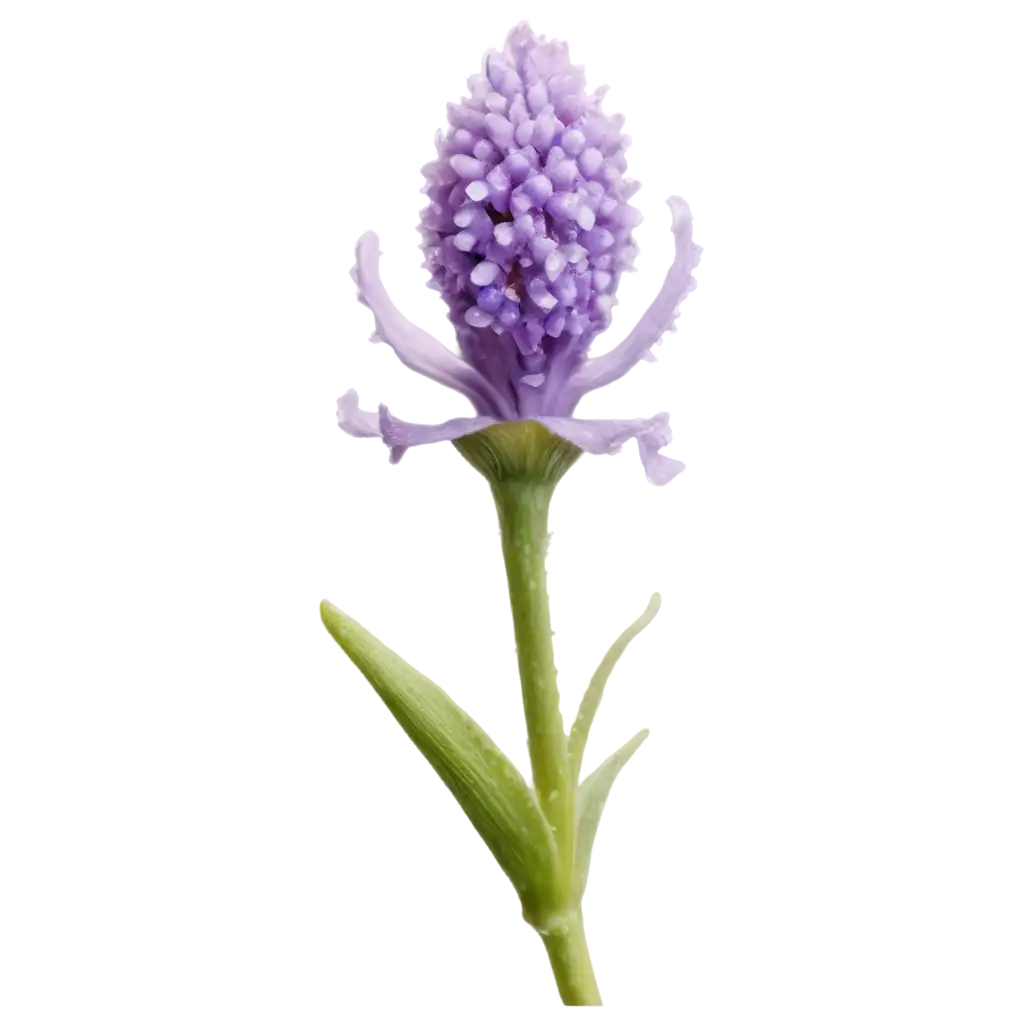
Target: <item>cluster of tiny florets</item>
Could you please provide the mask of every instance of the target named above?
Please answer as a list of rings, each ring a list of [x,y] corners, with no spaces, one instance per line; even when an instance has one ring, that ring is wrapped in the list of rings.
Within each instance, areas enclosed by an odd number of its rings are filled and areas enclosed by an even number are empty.
[[[565,44],[540,40],[524,25],[510,35],[503,52],[492,51],[485,57],[483,72],[469,79],[470,97],[448,107],[449,130],[437,137],[438,159],[424,168],[429,205],[422,213],[423,247],[433,286],[443,294],[461,340],[477,348],[489,336],[506,334],[514,339],[525,385],[541,382],[547,360],[557,348],[570,344],[577,352],[608,324],[620,273],[631,266],[636,252],[631,233],[642,217],[627,201],[639,186],[623,177],[628,137],[621,132],[623,117],[601,112],[602,89],[588,95],[582,67],[571,65]]]

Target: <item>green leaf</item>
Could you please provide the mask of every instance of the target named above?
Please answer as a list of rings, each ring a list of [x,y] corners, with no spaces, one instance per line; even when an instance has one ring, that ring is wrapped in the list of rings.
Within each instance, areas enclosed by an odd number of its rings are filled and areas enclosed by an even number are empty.
[[[327,601],[321,602],[321,617],[328,631],[374,688],[389,710],[448,787],[519,893],[527,920],[541,920],[556,903],[557,852],[554,839],[531,787],[484,730],[438,686],[422,675],[352,619]]]
[[[643,729],[621,748],[607,759],[580,785],[577,795],[575,853],[576,901],[582,899],[587,883],[592,850],[598,826],[611,788],[618,774],[649,734],[649,729]]]
[[[577,717],[571,729],[568,744],[571,783],[575,784],[579,778],[586,742],[607,682],[612,670],[632,640],[649,625],[660,609],[661,599],[659,593],[654,593],[645,611],[634,623],[629,626],[611,646],[595,673],[581,702]]]

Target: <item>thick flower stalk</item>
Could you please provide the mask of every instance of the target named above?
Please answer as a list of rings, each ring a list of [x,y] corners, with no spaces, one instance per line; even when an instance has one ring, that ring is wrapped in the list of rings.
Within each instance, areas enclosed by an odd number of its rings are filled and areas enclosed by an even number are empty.
[[[543,938],[561,998],[569,1005],[598,1005],[600,997],[583,930],[582,904],[597,827],[615,776],[647,736],[645,729],[580,782],[585,745],[610,672],[631,640],[655,617],[661,601],[655,594],[644,614],[615,641],[595,672],[571,729],[565,730],[557,687],[545,566],[550,502],[558,481],[583,453],[612,454],[635,438],[649,481],[664,485],[685,467],[661,452],[671,439],[666,412],[647,418],[601,420],[576,418],[576,406],[588,392],[618,379],[641,360],[674,324],[702,250],[693,242],[690,209],[679,197],[669,198],[676,253],[657,297],[621,342],[602,355],[590,355],[593,340],[610,325],[620,275],[631,268],[637,250],[631,233],[642,218],[629,201],[639,187],[625,176],[623,119],[602,112],[603,88],[588,94],[582,68],[571,64],[564,44],[537,37],[525,23],[511,32],[502,51],[486,54],[482,72],[469,80],[470,97],[448,107],[448,132],[437,135],[437,159],[424,168],[428,205],[422,215],[424,265],[447,306],[458,349],[457,353],[403,317],[379,278],[380,245],[372,231],[358,240],[354,273],[360,301],[374,313],[374,340],[386,342],[405,365],[465,396],[473,413],[432,426],[401,421],[383,404],[376,412],[361,410],[354,390],[338,400],[338,424],[352,436],[382,438],[396,463],[409,447],[447,440],[488,480],[498,512],[527,730],[532,786],[478,725],[444,693],[348,616],[323,601],[322,620],[459,802],[517,891],[525,918]]]

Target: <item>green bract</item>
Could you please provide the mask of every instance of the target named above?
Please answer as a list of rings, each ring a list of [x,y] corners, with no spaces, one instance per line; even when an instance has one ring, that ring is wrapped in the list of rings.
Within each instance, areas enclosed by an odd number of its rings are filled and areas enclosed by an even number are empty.
[[[576,844],[574,868],[574,883],[576,887],[576,901],[581,900],[586,888],[593,845],[600,819],[612,785],[620,770],[649,735],[649,730],[643,729],[595,770],[577,789],[576,832]]]
[[[557,852],[552,834],[528,777],[520,766],[504,752],[497,738],[458,698],[434,680],[410,658],[400,652],[371,625],[334,598],[323,594],[313,607],[329,641],[343,655],[415,751],[435,775],[485,846],[517,895],[530,922],[543,922],[559,908]]]

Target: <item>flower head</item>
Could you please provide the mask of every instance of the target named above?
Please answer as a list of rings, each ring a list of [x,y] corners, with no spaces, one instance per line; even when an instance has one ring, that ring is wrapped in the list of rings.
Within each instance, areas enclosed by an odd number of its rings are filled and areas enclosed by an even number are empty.
[[[628,138],[621,133],[623,119],[601,113],[601,93],[587,94],[582,68],[571,65],[565,45],[537,39],[525,24],[511,33],[503,53],[488,53],[482,73],[469,79],[470,97],[449,107],[450,130],[437,139],[438,159],[425,168],[430,203],[421,216],[426,265],[447,304],[462,348],[468,354],[502,343],[500,335],[509,334],[517,358],[506,383],[521,412],[546,411],[559,404],[558,364],[580,361],[592,339],[608,325],[620,273],[631,267],[635,253],[631,232],[642,216],[627,202],[638,186],[623,176]]]
[[[622,134],[622,118],[601,111],[604,88],[588,94],[582,67],[570,64],[566,45],[536,36],[524,22],[510,33],[502,52],[488,52],[481,73],[469,78],[470,96],[448,107],[449,130],[437,135],[438,158],[424,168],[429,204],[422,213],[424,264],[447,305],[459,348],[459,356],[403,317],[390,300],[379,278],[379,243],[372,231],[359,239],[354,275],[360,300],[372,310],[376,323],[375,340],[384,340],[409,367],[466,395],[477,414],[430,427],[398,421],[383,404],[377,414],[361,411],[353,390],[339,400],[339,425],[352,436],[382,436],[396,462],[409,446],[461,437],[501,421],[533,419],[589,453],[615,453],[627,439],[636,438],[649,480],[664,484],[684,467],[659,452],[671,439],[666,412],[649,419],[582,420],[573,416],[578,401],[589,391],[618,379],[641,359],[653,360],[650,350],[673,325],[683,298],[696,286],[691,275],[702,250],[693,243],[689,206],[676,196],[669,200],[677,252],[658,296],[628,336],[610,352],[592,358],[588,352],[595,337],[609,326],[621,272],[631,269],[636,250],[631,233],[642,217],[628,201],[640,186],[624,176],[629,138]]]

